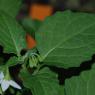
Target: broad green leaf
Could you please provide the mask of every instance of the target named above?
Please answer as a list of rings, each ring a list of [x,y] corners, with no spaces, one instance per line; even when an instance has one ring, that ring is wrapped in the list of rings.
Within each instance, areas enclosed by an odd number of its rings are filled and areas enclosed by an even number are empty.
[[[66,12],[59,12],[52,16],[47,18],[43,24],[40,28],[38,32],[36,32],[36,34],[37,48],[39,52],[43,58],[44,63],[46,63],[48,65],[52,65],[66,68],[79,66],[82,62],[87,60],[91,59],[92,56],[95,52],[95,16],[94,14],[80,13],[73,13],[69,11],[64,11]]]
[[[4,48],[4,52],[9,53],[14,53],[18,55],[19,57],[20,55],[20,53],[22,49],[26,48],[25,33],[25,32],[22,28],[15,20],[16,19],[14,19],[10,16],[3,12],[0,12],[0,46],[1,44]]]
[[[58,82],[56,74],[52,72],[47,68],[46,68],[42,69],[42,70],[37,73],[39,74],[33,75],[30,74],[24,70],[21,72],[21,78],[23,79],[23,83],[25,87],[31,89],[31,91],[33,94],[34,95],[64,95],[64,90],[63,86],[60,86]]]
[[[22,25],[27,32],[28,33],[32,35],[32,37],[35,37],[35,32],[37,32],[37,31],[41,25],[42,23],[42,22],[37,20],[33,20],[30,18],[24,18],[22,21]]]
[[[92,70],[86,71],[83,72],[83,74],[82,72],[80,76],[76,76],[66,80],[65,83],[65,87],[66,95],[95,95],[95,68],[92,68]]]
[[[19,11],[21,6],[22,0],[0,0],[0,12],[2,10],[10,15],[14,17],[16,17]]]

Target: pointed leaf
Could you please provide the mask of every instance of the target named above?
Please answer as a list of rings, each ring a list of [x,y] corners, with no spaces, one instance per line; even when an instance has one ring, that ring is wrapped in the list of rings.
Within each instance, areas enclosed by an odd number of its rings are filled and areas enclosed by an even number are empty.
[[[4,65],[8,67],[14,66],[20,63],[20,62],[17,57],[12,57],[7,61],[8,62]]]
[[[58,82],[56,74],[52,72],[47,68],[46,68],[42,70],[38,73],[39,74],[33,75],[33,76],[26,72],[25,71],[24,69],[21,73],[21,76],[23,80],[23,83],[25,87],[31,89],[31,91],[33,94],[34,95],[64,95],[64,88],[58,84]]]
[[[26,48],[25,33],[25,32],[22,28],[15,20],[16,19],[14,19],[10,16],[3,12],[0,12],[0,46],[1,44],[4,48],[4,52],[10,53],[14,53],[18,55],[19,56],[22,49]]]
[[[95,15],[91,14],[81,13],[73,13],[69,11],[64,11],[66,12],[59,12],[57,13],[53,16],[47,18],[40,28],[38,32],[36,32],[36,35],[37,47],[40,53],[43,58],[44,63],[48,64],[46,65],[51,65],[68,68],[69,67],[74,67],[78,66],[84,61],[91,59],[92,56],[95,52]]]

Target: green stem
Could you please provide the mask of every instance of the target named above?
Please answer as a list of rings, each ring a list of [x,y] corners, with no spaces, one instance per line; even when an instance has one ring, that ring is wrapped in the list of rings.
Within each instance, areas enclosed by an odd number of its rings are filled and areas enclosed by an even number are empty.
[[[36,75],[39,71],[40,69],[43,65],[44,64],[38,64],[37,68],[33,73],[33,75]]]
[[[5,78],[6,80],[10,80],[10,76],[9,69],[10,68],[6,67],[6,73]]]

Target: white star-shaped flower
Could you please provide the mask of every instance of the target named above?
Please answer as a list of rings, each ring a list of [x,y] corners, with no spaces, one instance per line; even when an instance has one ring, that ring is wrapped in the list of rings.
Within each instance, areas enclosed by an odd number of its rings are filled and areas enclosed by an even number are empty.
[[[13,88],[21,89],[21,88],[16,82],[12,80],[8,80],[4,79],[4,75],[3,72],[0,72],[0,81],[1,87],[3,92],[7,90],[9,87],[10,86],[15,87]]]

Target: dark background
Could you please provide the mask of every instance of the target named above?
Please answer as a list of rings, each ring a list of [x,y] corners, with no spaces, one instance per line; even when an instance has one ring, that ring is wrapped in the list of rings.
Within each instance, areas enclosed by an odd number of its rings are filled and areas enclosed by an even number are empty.
[[[62,10],[69,9],[81,11],[94,12],[95,12],[95,0],[24,0],[24,3],[28,5],[30,5],[32,2],[32,4],[35,3],[39,3],[48,4],[52,5],[55,9],[56,10]]]

